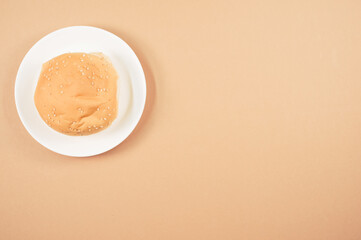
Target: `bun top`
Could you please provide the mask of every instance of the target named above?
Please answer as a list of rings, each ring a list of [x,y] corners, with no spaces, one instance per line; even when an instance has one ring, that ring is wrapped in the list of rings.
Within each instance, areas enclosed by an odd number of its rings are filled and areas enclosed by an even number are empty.
[[[35,93],[34,99],[36,107],[41,117],[48,126],[61,133],[69,135],[89,135],[100,131],[109,126],[116,117],[117,113],[117,73],[109,60],[101,53],[90,54],[82,53],[70,53],[58,56],[43,64],[42,70],[40,75]]]

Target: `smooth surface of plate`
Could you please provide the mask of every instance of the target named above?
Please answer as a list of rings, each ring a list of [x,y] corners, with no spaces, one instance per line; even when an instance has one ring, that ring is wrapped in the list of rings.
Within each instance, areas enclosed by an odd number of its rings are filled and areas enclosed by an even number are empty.
[[[34,45],[25,56],[19,68],[16,79],[15,88],[15,100],[18,113],[23,124],[32,137],[45,147],[60,154],[71,156],[82,157],[96,155],[112,149],[126,139],[138,123],[144,108],[146,96],[146,86],[144,73],[140,63],[134,52],[125,42],[115,35],[107,31],[98,28],[85,26],[75,26],[61,29],[53,32],[45,36]],[[101,52],[110,58],[118,74],[118,115],[114,122],[106,129],[96,134],[85,136],[69,136],[59,133],[47,126],[38,113],[34,103],[34,94],[41,69],[43,63],[59,55],[71,52],[84,52],[88,53],[97,52]]]

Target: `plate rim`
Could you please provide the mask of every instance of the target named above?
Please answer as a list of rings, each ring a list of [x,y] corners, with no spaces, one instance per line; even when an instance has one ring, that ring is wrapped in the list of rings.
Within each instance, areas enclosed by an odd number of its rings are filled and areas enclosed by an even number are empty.
[[[123,142],[134,130],[139,123],[141,118],[143,115],[145,107],[147,95],[147,87],[145,75],[143,67],[138,57],[132,48],[122,39],[118,36],[111,32],[104,29],[92,26],[78,25],[74,26],[70,26],[58,29],[51,32],[40,38],[27,52],[22,59],[17,71],[14,87],[14,94],[16,109],[22,124],[33,139],[41,145],[47,149],[58,154],[71,157],[90,157],[99,155],[103,153],[111,150]],[[137,111],[135,118],[126,134],[122,135],[122,137],[117,140],[115,144],[111,144],[111,146],[103,148],[102,150],[95,153],[86,154],[79,154],[65,153],[53,148],[42,142],[37,138],[35,133],[30,129],[28,125],[24,123],[24,117],[19,109],[19,99],[17,92],[18,92],[19,76],[24,64],[24,61],[27,57],[33,48],[39,45],[44,39],[57,32],[71,29],[90,29],[103,32],[111,35],[128,47],[132,55],[134,56],[139,69],[138,70],[140,74],[141,80],[143,96],[139,105]],[[131,81],[132,90],[133,88],[133,81]],[[73,137],[79,137],[78,135]]]

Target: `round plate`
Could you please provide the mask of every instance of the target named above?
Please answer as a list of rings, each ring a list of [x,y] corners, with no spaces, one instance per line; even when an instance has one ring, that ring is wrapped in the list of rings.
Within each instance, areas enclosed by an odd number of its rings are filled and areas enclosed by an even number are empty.
[[[126,139],[136,126],[143,112],[146,98],[146,84],[143,70],[139,61],[132,49],[121,39],[115,35],[105,30],[93,27],[83,26],[74,26],[61,29],[53,32],[44,37],[35,44],[25,56],[19,68],[16,79],[15,86],[15,100],[18,113],[23,124],[32,137],[41,144],[47,148],[57,153],[69,156],[81,157],[97,155],[113,148]],[[34,95],[37,83],[43,63],[61,54],[70,52],[84,52],[88,53],[101,52],[109,57],[118,74],[118,116],[108,128],[96,134],[85,136],[69,136],[60,133],[47,126],[40,116],[35,106],[34,99]]]

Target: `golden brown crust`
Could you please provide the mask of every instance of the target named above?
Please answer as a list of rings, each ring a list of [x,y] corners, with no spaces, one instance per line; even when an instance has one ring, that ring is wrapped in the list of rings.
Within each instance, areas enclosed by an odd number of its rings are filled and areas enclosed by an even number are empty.
[[[41,117],[50,127],[59,132],[69,135],[89,135],[101,131],[111,124],[116,117],[117,111],[117,75],[115,70],[111,63],[100,53],[93,54],[79,53],[70,53],[58,56],[43,64],[42,70],[38,82],[34,98],[35,104]]]

